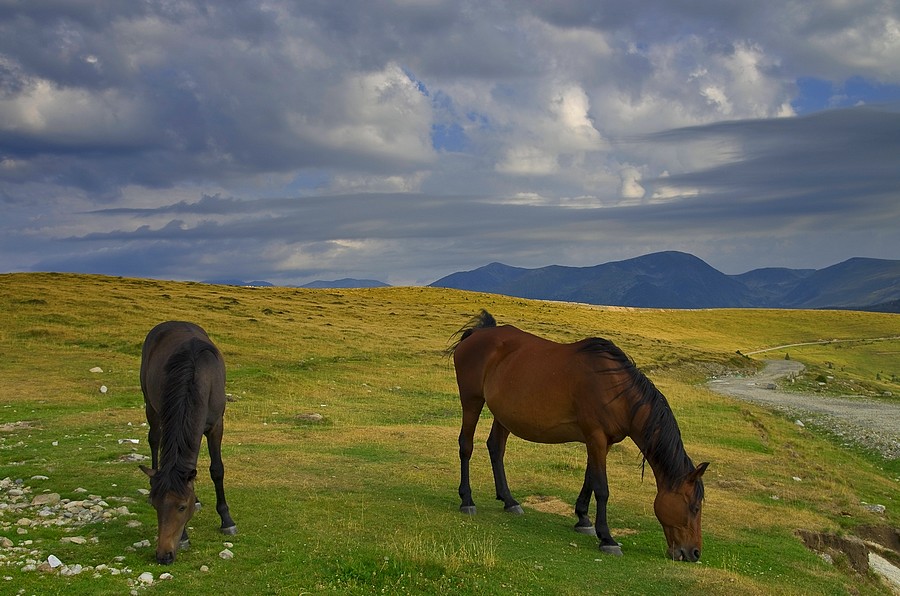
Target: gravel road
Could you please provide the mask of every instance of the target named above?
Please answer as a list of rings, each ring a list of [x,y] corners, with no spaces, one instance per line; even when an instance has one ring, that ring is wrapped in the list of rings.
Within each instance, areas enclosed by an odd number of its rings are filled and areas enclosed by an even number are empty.
[[[778,388],[780,383],[803,370],[803,365],[795,360],[767,360],[764,369],[756,375],[719,377],[708,381],[708,387],[713,391],[762,405],[788,413],[804,422],[823,427],[845,439],[876,451],[889,460],[900,458],[900,404],[891,403],[859,397],[830,397],[783,392]]]

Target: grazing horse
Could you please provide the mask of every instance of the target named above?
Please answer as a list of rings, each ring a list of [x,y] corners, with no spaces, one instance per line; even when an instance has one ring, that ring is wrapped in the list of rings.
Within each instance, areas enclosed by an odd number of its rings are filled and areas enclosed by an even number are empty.
[[[157,512],[158,526],[156,558],[159,563],[169,564],[174,561],[178,548],[189,546],[186,525],[199,503],[196,499],[194,484],[202,436],[206,436],[211,461],[209,469],[216,490],[216,509],[221,518],[221,532],[232,535],[238,531],[230,515],[223,488],[224,468],[221,456],[224,411],[226,402],[224,361],[219,351],[202,328],[192,323],[170,321],[159,324],[150,331],[143,345],[140,378],[149,430],[149,441],[152,459],[152,469],[140,466],[150,479],[150,501]]]
[[[658,491],[654,505],[655,513],[663,528],[670,559],[699,561],[702,546],[701,509],[704,492],[702,477],[708,462],[695,467],[686,453],[676,421],[664,396],[621,350],[607,339],[591,338],[570,344],[555,343],[507,325],[498,327],[493,317],[484,310],[457,333],[461,337],[452,349],[462,409],[462,423],[459,438],[461,512],[472,514],[476,511],[469,480],[469,466],[476,426],[485,402],[495,418],[487,442],[498,500],[503,500],[506,512],[522,513],[521,505],[510,495],[503,462],[509,432],[528,441],[543,443],[583,442],[587,447],[587,465],[583,487],[576,503],[577,530],[583,531],[592,527],[587,516],[591,493],[597,498],[595,529],[601,551],[621,556],[621,547],[611,536],[606,513],[609,491],[606,469],[606,459],[610,446],[630,436],[654,471]]]

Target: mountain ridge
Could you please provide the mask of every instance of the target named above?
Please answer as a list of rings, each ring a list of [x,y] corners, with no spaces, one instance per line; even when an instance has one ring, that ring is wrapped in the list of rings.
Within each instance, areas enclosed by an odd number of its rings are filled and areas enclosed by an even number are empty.
[[[823,269],[762,268],[735,275],[724,274],[694,255],[676,251],[666,251],[587,267],[571,267],[554,265],[533,269],[514,267],[494,262],[471,271],[457,272],[433,282],[430,286],[501,294],[523,298],[578,302],[593,304],[655,308],[826,308],[872,310],[896,313],[900,299],[900,261],[862,257],[855,257]]]

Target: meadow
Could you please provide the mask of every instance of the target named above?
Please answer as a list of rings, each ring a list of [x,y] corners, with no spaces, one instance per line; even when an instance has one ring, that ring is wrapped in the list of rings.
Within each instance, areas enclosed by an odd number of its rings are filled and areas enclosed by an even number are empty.
[[[31,273],[0,275],[0,480],[0,498],[11,504],[0,508],[0,592],[31,594],[215,593],[222,594],[580,594],[587,593],[634,594],[890,594],[874,573],[858,574],[838,552],[830,563],[803,545],[798,530],[851,536],[859,527],[900,528],[900,463],[859,448],[850,448],[786,416],[710,392],[702,383],[714,374],[752,373],[771,352],[750,358],[741,354],[769,347],[828,339],[860,340],[900,335],[900,315],[835,311],[630,309],[544,302],[426,287],[335,290],[236,287],[83,275]],[[663,533],[653,514],[655,486],[649,466],[641,479],[641,455],[630,439],[614,447],[609,456],[609,522],[625,553],[621,558],[601,555],[594,538],[574,533],[572,508],[584,475],[584,445],[535,445],[511,437],[505,461],[511,489],[525,507],[525,516],[511,516],[495,500],[485,440],[491,423],[486,409],[478,429],[471,476],[478,515],[461,516],[457,497],[459,406],[452,363],[446,353],[453,334],[483,307],[504,323],[559,341],[602,335],[622,347],[669,399],[693,462],[709,461],[703,517],[704,556],[698,565],[666,560]],[[156,514],[140,491],[148,486],[136,459],[150,453],[138,375],[142,340],[155,323],[172,319],[193,321],[205,328],[225,356],[231,400],[225,413],[225,490],[239,534],[220,535],[204,445],[198,467],[198,495],[205,505],[191,520],[191,547],[165,568],[154,561]],[[900,340],[790,350],[788,355],[864,394],[900,396]],[[30,499],[49,492],[74,501],[93,494],[129,512],[85,525],[19,524],[19,519],[40,517]],[[42,570],[38,564],[52,554],[82,572],[72,575]],[[219,557],[226,546],[234,558]],[[138,579],[149,571],[153,583]]]

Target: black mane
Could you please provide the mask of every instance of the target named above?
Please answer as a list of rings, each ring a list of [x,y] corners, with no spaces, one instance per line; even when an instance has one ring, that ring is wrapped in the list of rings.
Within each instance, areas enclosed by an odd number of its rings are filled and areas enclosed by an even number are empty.
[[[163,429],[159,468],[151,483],[151,498],[158,494],[173,491],[181,496],[186,494],[189,481],[196,475],[196,447],[192,443],[197,427],[203,422],[196,419],[200,410],[200,396],[196,389],[194,381],[197,357],[204,351],[215,349],[207,342],[194,338],[170,356],[165,366],[165,383],[163,389],[160,413],[160,422]]]
[[[610,340],[599,338],[590,338],[583,341],[579,351],[614,361],[618,366],[605,372],[625,371],[629,378],[628,385],[622,388],[619,396],[630,394],[636,396],[631,406],[631,414],[633,418],[643,406],[649,405],[650,409],[646,423],[642,429],[643,455],[644,461],[649,461],[664,472],[667,486],[671,491],[694,470],[694,465],[685,450],[679,428],[673,413],[665,397],[624,352]],[[701,479],[696,482],[697,491],[696,499],[703,500],[703,484]]]
[[[474,316],[470,321],[451,336],[451,339],[459,337],[447,348],[446,353],[451,356],[459,344],[472,334],[475,329],[492,327],[496,327],[497,323],[493,316],[482,308],[479,314]]]

